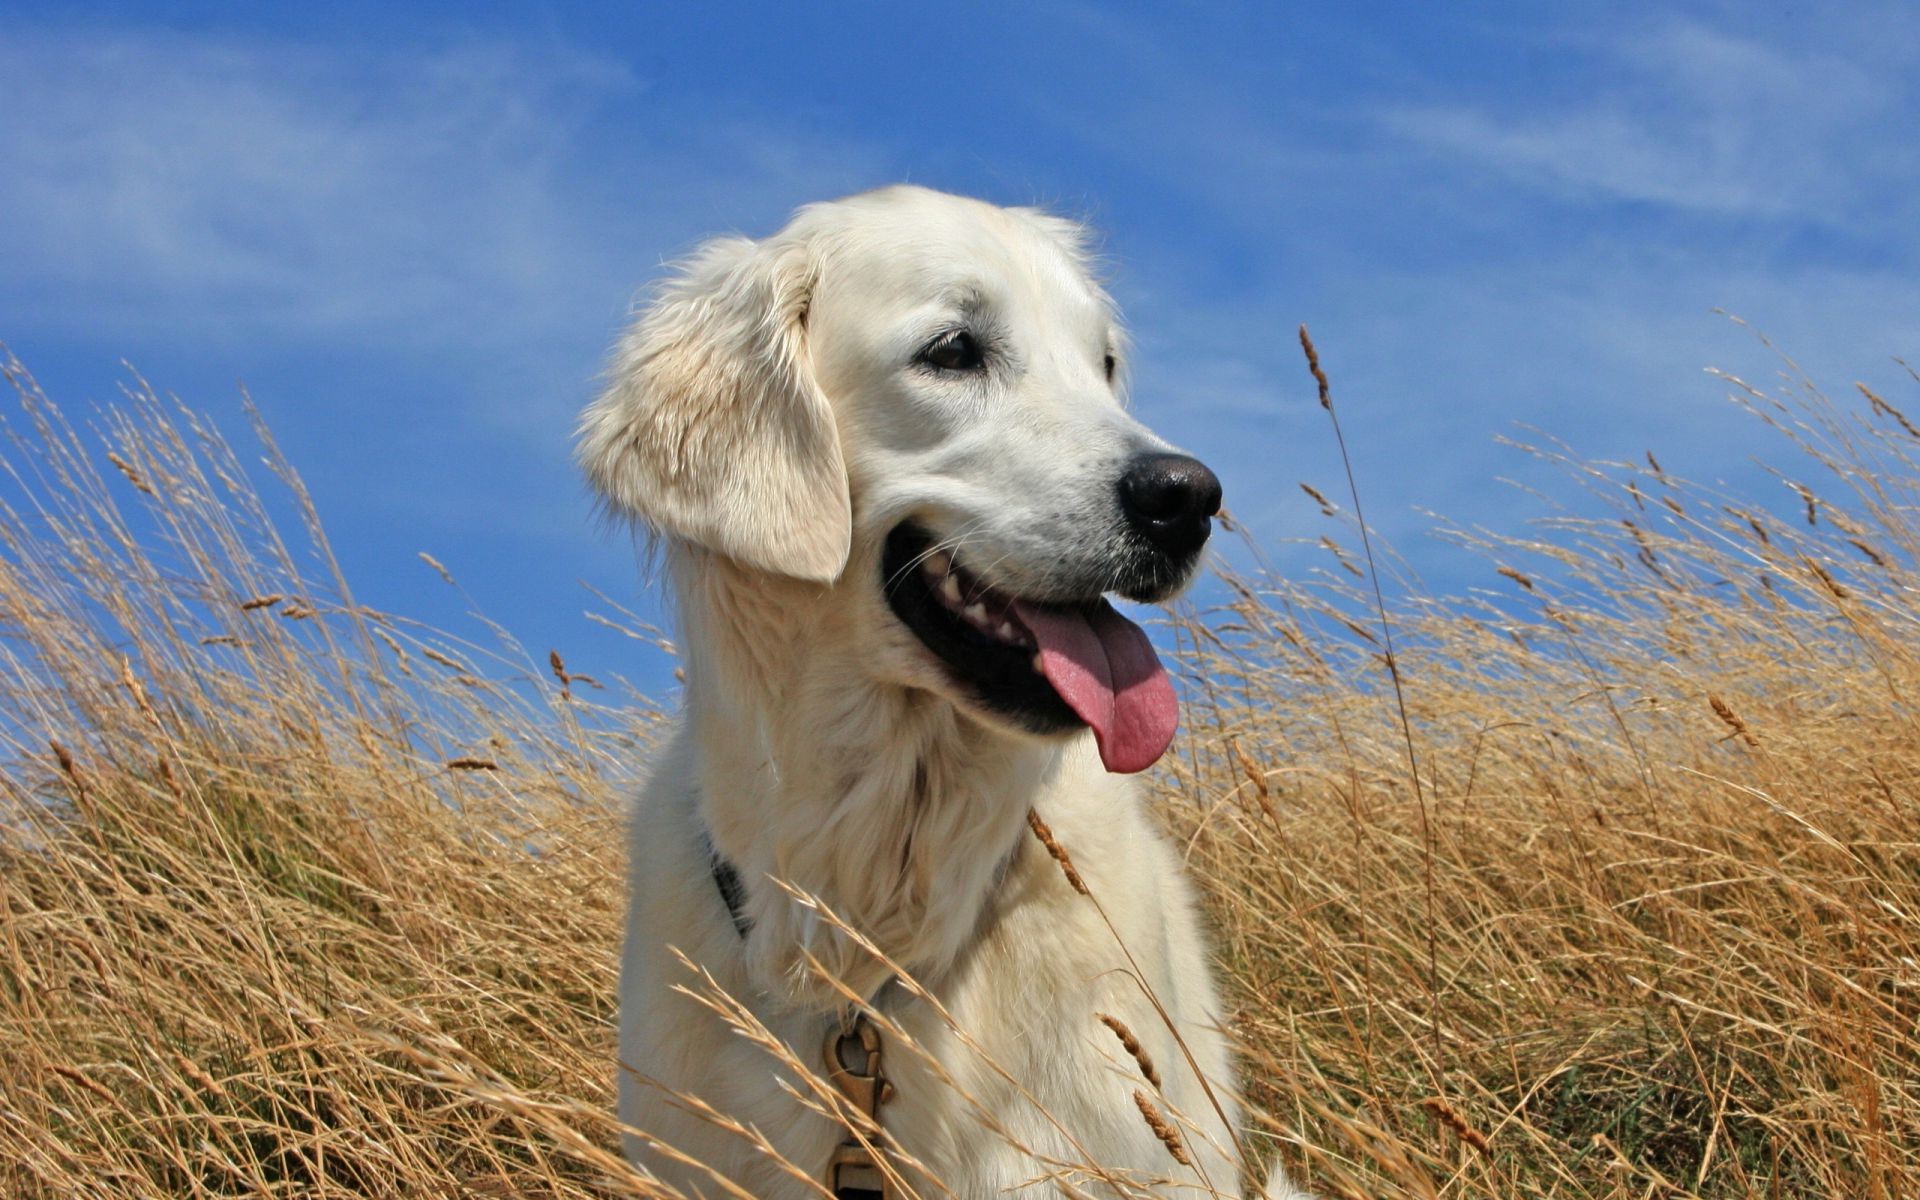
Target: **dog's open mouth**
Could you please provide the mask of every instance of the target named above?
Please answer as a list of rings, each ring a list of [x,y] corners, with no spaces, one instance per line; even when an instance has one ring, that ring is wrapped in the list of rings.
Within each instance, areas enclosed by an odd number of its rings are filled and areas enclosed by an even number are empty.
[[[1023,599],[989,587],[962,567],[920,527],[903,523],[888,536],[882,567],[882,584],[892,611],[945,667],[950,677],[983,705],[1037,732],[1055,732],[1083,724],[1092,728],[1103,762],[1110,772],[1137,772],[1157,761],[1171,741],[1178,719],[1177,698],[1145,632],[1099,596],[1068,604]]]

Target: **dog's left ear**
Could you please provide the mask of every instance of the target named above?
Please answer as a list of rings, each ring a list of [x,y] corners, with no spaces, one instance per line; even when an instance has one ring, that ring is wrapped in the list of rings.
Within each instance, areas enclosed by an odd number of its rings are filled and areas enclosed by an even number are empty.
[[[605,392],[582,415],[576,453],[591,482],[614,509],[639,518],[664,535],[679,537],[754,567],[807,580],[830,583],[844,570],[851,542],[851,510],[846,471],[831,407],[814,380],[805,341],[807,309],[815,275],[804,245],[730,238],[708,242],[682,268],[622,339]]]

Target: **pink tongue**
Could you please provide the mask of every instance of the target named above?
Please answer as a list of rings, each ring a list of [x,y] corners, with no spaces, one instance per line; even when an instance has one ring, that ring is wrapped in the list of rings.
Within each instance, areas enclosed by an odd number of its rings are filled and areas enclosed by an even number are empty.
[[[1131,773],[1149,768],[1168,748],[1178,722],[1178,703],[1171,684],[1144,631],[1101,600],[1091,607],[1078,609],[1046,608],[1014,601],[1015,613],[1038,642],[1042,673],[1068,705],[1092,728],[1103,763],[1110,772]]]

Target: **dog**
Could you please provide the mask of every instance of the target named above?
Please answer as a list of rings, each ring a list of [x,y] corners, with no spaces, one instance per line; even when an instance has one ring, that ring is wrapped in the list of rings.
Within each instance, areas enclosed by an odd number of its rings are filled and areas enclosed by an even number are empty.
[[[651,765],[632,828],[630,910],[619,987],[620,1112],[634,1164],[689,1196],[817,1197],[850,1133],[803,1081],[855,1010],[887,1028],[879,1126],[891,1183],[825,1186],[838,1195],[1232,1195],[1243,1163],[1233,1065],[1193,890],[1130,779],[1170,745],[1177,697],[1145,633],[1103,597],[1165,602],[1195,575],[1221,496],[1215,475],[1130,416],[1123,397],[1127,350],[1114,305],[1093,277],[1086,229],[1067,218],[898,185],[801,209],[772,237],[708,241],[658,291],[617,347],[604,390],[581,416],[578,461],[609,509],[644,523],[664,561],[679,619],[685,709]],[[1276,1173],[1267,1195],[1296,1196]]]

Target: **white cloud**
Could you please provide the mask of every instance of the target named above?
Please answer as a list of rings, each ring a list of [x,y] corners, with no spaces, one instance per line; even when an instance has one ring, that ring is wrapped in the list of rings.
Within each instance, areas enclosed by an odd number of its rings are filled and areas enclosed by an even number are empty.
[[[1900,95],[1890,78],[1838,53],[1770,45],[1691,22],[1674,21],[1653,29],[1631,29],[1609,40],[1581,39],[1574,45],[1595,51],[1608,67],[1592,94],[1532,114],[1460,104],[1390,105],[1379,116],[1385,128],[1446,158],[1469,161],[1519,183],[1578,200],[1631,200],[1714,214],[1834,221],[1874,200],[1860,184],[1912,170],[1913,158],[1901,145],[1885,142],[1884,124]]]
[[[1587,112],[1519,123],[1507,122],[1467,108],[1399,109],[1385,115],[1389,127],[1430,148],[1474,159],[1523,183],[1555,190],[1577,199],[1604,198],[1653,202],[1723,213],[1750,212],[1776,216],[1791,211],[1793,203],[1773,187],[1723,163],[1713,163],[1708,139],[1673,131],[1654,133],[1641,123],[1618,112]]]
[[[720,194],[735,218],[784,207],[864,168],[859,149],[716,120],[692,127],[621,65],[576,47],[475,44],[357,56],[288,42],[46,31],[1,43],[0,204],[0,307],[10,325],[93,325],[250,342],[262,335],[319,341],[337,336],[445,344],[510,333],[522,338],[604,320],[608,294],[623,294],[650,273],[663,246],[685,245]],[[613,145],[591,122],[618,105],[655,117]]]
[[[205,323],[202,328],[302,329],[317,335],[372,328],[440,306],[470,309],[538,286],[542,258],[567,236],[526,110],[549,104],[529,83],[527,65],[484,51],[456,52],[411,65],[348,74],[295,45],[249,45],[146,36],[93,42],[40,38],[12,42],[0,54],[13,114],[0,138],[9,168],[0,179],[8,294],[33,296],[38,318],[58,320],[69,302],[82,320]],[[620,87],[613,72],[577,61],[543,64],[563,82],[552,89]]]

